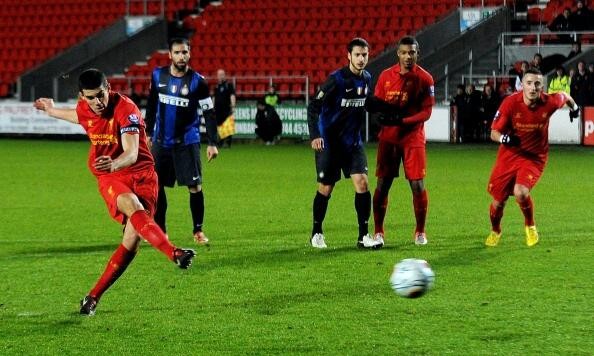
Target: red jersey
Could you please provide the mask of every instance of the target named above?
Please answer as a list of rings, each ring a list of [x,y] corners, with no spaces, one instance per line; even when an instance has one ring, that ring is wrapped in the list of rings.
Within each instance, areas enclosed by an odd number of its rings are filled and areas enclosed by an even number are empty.
[[[89,168],[96,177],[110,173],[105,171],[97,171],[93,166],[95,159],[100,156],[110,156],[113,160],[123,153],[120,137],[124,134],[139,134],[139,147],[137,159],[135,163],[117,172],[120,173],[128,173],[141,171],[155,164],[146,142],[145,125],[138,107],[126,96],[110,91],[107,108],[101,116],[94,113],[83,98],[78,101],[76,108],[79,124],[84,128],[91,142],[88,161]]]
[[[435,102],[434,95],[434,82],[432,76],[420,66],[416,65],[407,73],[401,74],[401,69],[399,63],[381,72],[375,88],[375,96],[402,109],[404,117],[402,126],[383,126],[380,131],[378,139],[383,140],[396,144],[400,144],[412,147],[419,147],[425,145],[425,139],[424,122],[430,118],[433,106]]]
[[[550,94],[541,93],[540,100],[533,109],[523,102],[523,92],[517,92],[504,99],[495,115],[491,128],[503,134],[510,134],[518,136],[521,144],[517,147],[512,147],[504,145],[500,145],[498,157],[512,158],[516,156],[539,160],[543,163],[547,161],[548,147],[548,130],[550,118],[555,111],[565,105],[568,97],[563,93]]]

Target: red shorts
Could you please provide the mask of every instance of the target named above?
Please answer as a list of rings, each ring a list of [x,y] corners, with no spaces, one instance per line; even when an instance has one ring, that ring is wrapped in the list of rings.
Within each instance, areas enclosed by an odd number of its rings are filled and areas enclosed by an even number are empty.
[[[536,161],[520,157],[516,157],[511,160],[501,160],[497,159],[491,175],[487,189],[494,199],[501,202],[506,201],[509,196],[513,195],[514,188],[515,184],[519,184],[525,186],[531,190],[541,177],[545,166],[543,162]]]
[[[101,194],[106,203],[109,213],[113,219],[123,224],[126,218],[124,214],[119,211],[117,205],[117,198],[120,194],[127,193],[134,193],[138,198],[142,204],[145,210],[149,211],[150,215],[153,216],[155,212],[156,204],[158,193],[158,178],[153,168],[137,172],[126,174],[109,174],[98,177],[98,187]]]
[[[426,174],[426,156],[425,147],[404,147],[400,145],[380,140],[378,145],[376,171],[376,177],[383,178],[394,178],[399,176],[399,171],[400,163],[402,160],[406,179],[410,180],[419,180],[424,178]]]

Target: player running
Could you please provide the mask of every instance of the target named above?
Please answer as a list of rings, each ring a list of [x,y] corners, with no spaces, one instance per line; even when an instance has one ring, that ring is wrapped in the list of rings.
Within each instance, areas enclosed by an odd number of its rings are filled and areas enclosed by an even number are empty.
[[[130,99],[118,93],[111,91],[105,75],[97,69],[88,69],[79,76],[79,99],[75,109],[56,108],[51,98],[40,98],[35,101],[34,108],[45,111],[49,116],[81,125],[86,132],[91,142],[88,161],[89,170],[96,176],[100,193],[105,201],[111,217],[124,226],[122,243],[111,257],[103,273],[91,291],[81,302],[80,313],[84,315],[94,315],[97,304],[105,291],[119,278],[136,255],[142,238],[164,254],[181,268],[186,269],[191,266],[195,252],[190,249],[180,249],[170,243],[167,236],[153,220],[158,188],[157,176],[154,170],[154,162],[147,146],[144,121],[138,108]]]
[[[490,217],[492,229],[484,244],[491,247],[497,246],[501,238],[501,222],[506,201],[510,195],[514,196],[525,218],[525,233],[526,243],[528,247],[536,245],[540,239],[535,225],[533,202],[530,195],[530,190],[535,186],[542,174],[548,158],[548,130],[550,118],[555,111],[567,104],[571,108],[570,117],[571,121],[579,116],[579,107],[569,95],[562,92],[548,95],[543,92],[543,76],[538,69],[530,68],[524,74],[522,81],[522,91],[513,94],[504,99],[493,120],[491,134],[491,139],[496,142],[501,143],[488,185],[488,192],[492,195],[493,200],[490,206]]]

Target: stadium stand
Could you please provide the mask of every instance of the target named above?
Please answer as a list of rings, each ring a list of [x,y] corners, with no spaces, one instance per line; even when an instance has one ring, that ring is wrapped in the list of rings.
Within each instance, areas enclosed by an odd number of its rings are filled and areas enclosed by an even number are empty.
[[[372,46],[372,55],[379,53],[396,42],[398,38],[407,33],[413,33],[434,22],[441,16],[457,8],[460,2],[451,0],[433,1],[419,0],[389,1],[334,0],[315,2],[300,0],[281,2],[270,0],[255,1],[224,1],[222,6],[209,7],[199,16],[189,16],[183,20],[184,27],[194,32],[191,65],[207,77],[214,77],[218,68],[224,68],[230,77],[235,77],[238,96],[242,98],[253,98],[262,94],[270,80],[274,81],[283,97],[299,99],[308,91],[310,96],[330,72],[345,63],[345,45],[352,37],[359,36],[366,38]],[[160,52],[150,57],[146,64],[131,66],[124,74],[129,78],[137,78],[150,71],[157,64],[167,63],[166,53]],[[141,95],[147,95],[148,89],[145,85],[142,89]],[[306,90],[305,77],[310,79]],[[139,69],[144,65],[146,69]]]
[[[5,97],[13,91],[18,77],[27,71],[79,42],[95,32],[104,28],[126,15],[151,15],[160,16],[163,12],[169,20],[174,20],[181,9],[192,9],[197,3],[192,0],[171,0],[165,1],[165,8],[161,10],[161,0],[103,0],[99,2],[83,2],[72,0],[3,0],[0,15],[0,61],[0,97]],[[15,60],[16,55],[20,57]]]

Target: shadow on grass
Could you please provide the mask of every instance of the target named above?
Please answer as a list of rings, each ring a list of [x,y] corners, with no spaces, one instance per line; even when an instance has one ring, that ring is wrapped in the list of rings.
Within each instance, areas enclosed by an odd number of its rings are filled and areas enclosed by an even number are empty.
[[[61,246],[57,246],[38,248],[29,248],[12,252],[10,256],[22,256],[36,257],[43,256],[56,256],[69,255],[84,254],[98,252],[107,252],[114,251],[119,246],[118,242],[113,244],[89,245]]]

